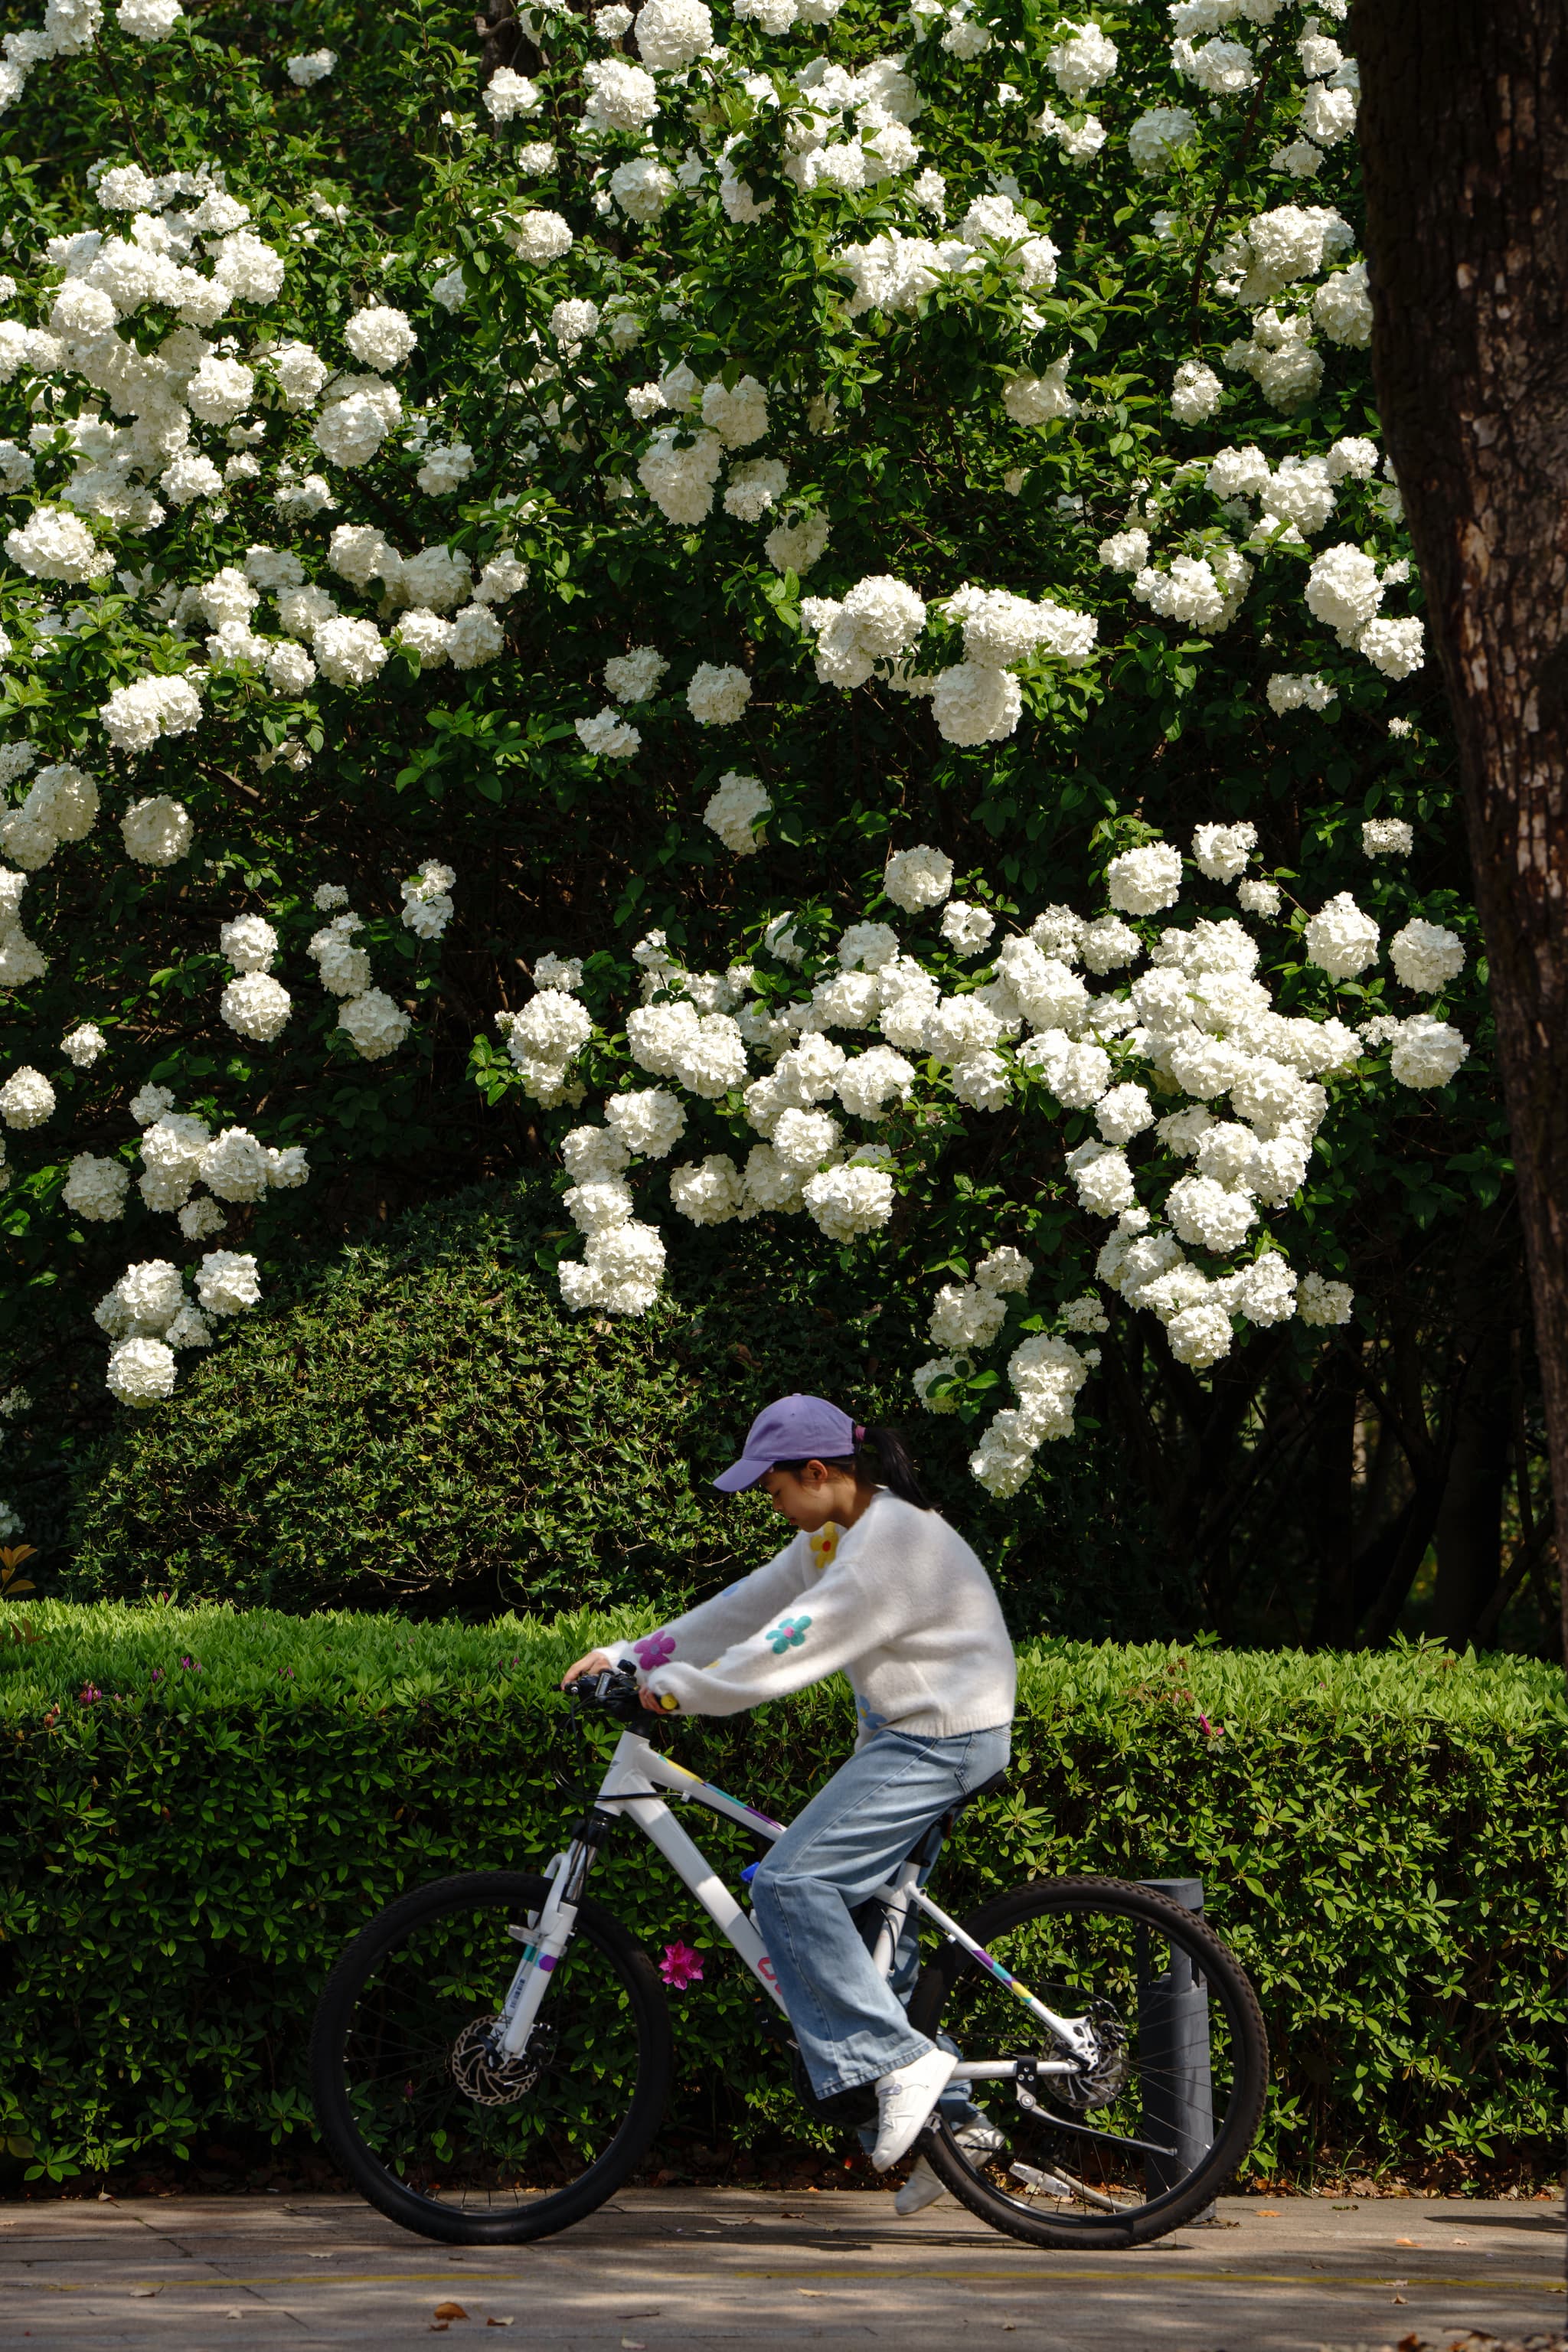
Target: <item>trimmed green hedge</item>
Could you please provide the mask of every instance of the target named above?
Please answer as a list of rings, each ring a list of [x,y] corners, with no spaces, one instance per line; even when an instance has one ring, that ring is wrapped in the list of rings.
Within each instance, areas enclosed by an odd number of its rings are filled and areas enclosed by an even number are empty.
[[[868,1419],[908,1410],[910,1369],[928,1357],[929,1296],[884,1295],[877,1268],[812,1237],[783,1243],[752,1230],[720,1275],[711,1239],[671,1221],[668,1294],[636,1321],[564,1314],[551,1268],[572,1235],[548,1179],[472,1188],[299,1274],[190,1371],[155,1415],[127,1414],[75,1474],[70,1564],[46,1555],[51,1587],[79,1600],[152,1594],[307,1611],[322,1606],[459,1608],[471,1615],[637,1601],[669,1608],[676,1594],[712,1589],[776,1549],[778,1520],[759,1499],[723,1503],[708,1487],[765,1401],[796,1388],[837,1396]],[[952,1418],[918,1414],[914,1438],[936,1495],[997,1574],[1017,1631],[1163,1638],[1197,1614],[1184,1576],[1164,1559],[1092,1425],[1007,1505],[988,1498],[966,1472],[974,1436]],[[48,1509],[19,1481],[30,1538],[44,1538]]]
[[[212,2131],[309,2132],[303,2058],[309,2017],[330,1960],[362,1922],[400,1889],[458,1867],[513,1864],[551,1852],[570,1810],[549,1777],[564,1733],[552,1678],[591,1640],[634,1630],[632,1616],[435,1625],[374,1617],[37,1603],[18,1607],[0,1665],[0,1980],[4,1985],[1,2129],[29,2173],[106,2169],[153,2149],[182,2154]],[[1328,1657],[1043,1643],[1024,1649],[1014,1773],[1008,1790],[969,1815],[942,1870],[946,1900],[961,1911],[998,1885],[1068,1868],[1205,1878],[1210,1916],[1255,1975],[1269,2021],[1276,2074],[1258,2167],[1268,2176],[1417,2163],[1458,2179],[1493,2159],[1549,2169],[1556,2158],[1568,1742],[1561,1675],[1531,1662],[1415,1651]],[[604,1857],[596,1888],[652,1946],[679,1935],[717,1957],[677,2013],[687,2078],[668,2130],[738,2143],[810,2130],[785,2091],[779,2056],[754,2039],[750,1979],[630,1831]],[[685,1728],[678,1752],[724,1784],[786,1814],[849,1745],[853,1722],[840,1686],[831,1684],[747,1719]],[[752,1852],[744,1833],[703,1817],[702,1840],[737,1868]]]

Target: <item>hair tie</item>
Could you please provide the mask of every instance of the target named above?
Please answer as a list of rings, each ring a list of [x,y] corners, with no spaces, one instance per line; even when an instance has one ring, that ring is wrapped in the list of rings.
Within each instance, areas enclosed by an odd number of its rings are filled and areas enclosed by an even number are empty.
[[[865,1443],[867,1433],[865,1426],[858,1423],[853,1425],[853,1431],[854,1442],[858,1444]]]

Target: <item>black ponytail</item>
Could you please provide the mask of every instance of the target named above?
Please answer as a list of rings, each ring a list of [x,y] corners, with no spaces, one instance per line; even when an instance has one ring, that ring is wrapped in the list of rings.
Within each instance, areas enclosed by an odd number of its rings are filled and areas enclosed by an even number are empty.
[[[917,1468],[901,1432],[888,1425],[871,1425],[865,1429],[863,1441],[858,1445],[854,1466],[858,1478],[885,1486],[900,1500],[922,1510],[934,1507],[921,1486]]]
[[[911,1507],[929,1511],[934,1507],[921,1484],[918,1470],[901,1432],[889,1425],[872,1425],[862,1428],[857,1423],[857,1449],[852,1456],[818,1456],[778,1461],[772,1466],[798,1475],[808,1459],[820,1459],[826,1467],[851,1475],[864,1484],[880,1486]]]

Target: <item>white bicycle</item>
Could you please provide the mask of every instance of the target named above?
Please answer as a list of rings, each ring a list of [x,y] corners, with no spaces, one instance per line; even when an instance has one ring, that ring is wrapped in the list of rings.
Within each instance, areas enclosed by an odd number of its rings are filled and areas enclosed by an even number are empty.
[[[674,2052],[665,1990],[649,1954],[585,1889],[598,1851],[626,1817],[639,1826],[782,2011],[772,1969],[755,1923],[669,1811],[668,1798],[697,1802],[771,1843],[786,1826],[696,1776],[656,1747],[660,1720],[640,1709],[630,1664],[574,1685],[574,1703],[626,1726],[600,1786],[566,1846],[541,1874],[497,1870],[452,1876],[405,1895],[347,1947],[321,1994],[310,2045],[313,2099],[325,2141],[358,2190],[397,2223],[447,2243],[518,2243],[570,2227],[608,2200],[648,2154],[670,2092]],[[928,1833],[861,1919],[879,1967],[889,1975],[911,1906],[936,1934],[907,2009],[915,2029],[963,2053],[954,2079],[994,2128],[964,2137],[937,2113],[917,2146],[954,2196],[992,2225],[1043,2247],[1110,2248],[1147,2242],[1191,2221],[1225,2187],[1251,2144],[1262,2110],[1268,2061],[1262,2016],[1244,1970],[1201,1918],[1150,1887],[1089,1876],[1038,1880],[991,1899],[963,1922],[949,1918],[921,1885],[957,1809]],[[795,2092],[815,2113],[850,2128],[876,2116],[873,2090],[817,2101],[795,2054]],[[1190,1997],[1206,1994],[1206,2046],[1194,2046]]]

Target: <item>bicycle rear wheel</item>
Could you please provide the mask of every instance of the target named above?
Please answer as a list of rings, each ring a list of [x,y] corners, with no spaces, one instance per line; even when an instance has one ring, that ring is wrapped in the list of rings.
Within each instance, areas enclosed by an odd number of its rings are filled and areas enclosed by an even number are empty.
[[[1267,2039],[1256,1996],[1243,1969],[1203,1920],[1157,1892],[1111,1879],[1073,1878],[1038,1881],[992,1900],[961,1925],[1004,1970],[1060,2016],[1095,2018],[1107,2056],[1097,2083],[1068,2092],[1062,2077],[1041,2074],[1020,2093],[1016,2081],[975,2082],[972,2096],[1003,2143],[984,2152],[963,2147],[952,2123],[939,2117],[920,2145],[945,2186],[978,2216],[1016,2236],[1049,2248],[1104,2248],[1148,2242],[1194,2219],[1228,2181],[1251,2144],[1260,2118],[1268,2077]],[[925,2034],[949,2036],[968,2061],[1059,2060],[1064,2054],[1010,1986],[950,1942],[922,1973],[909,2007],[910,2021]],[[1194,2129],[1206,2062],[1213,2136]]]
[[[521,1958],[519,1931],[547,1897],[542,1876],[499,1871],[451,1877],[409,1893],[371,1923],[346,1949],[325,1986],[311,2038],[311,2082],[317,2115],[328,2146],[360,2193],[391,2219],[429,2238],[454,2243],[511,2243],[543,2236],[576,2222],[609,2198],[646,2155],[666,2106],[673,2062],[668,2007],[654,1964],[624,1928],[594,1901],[584,1902],[522,2061],[497,2071],[483,2044]]]

